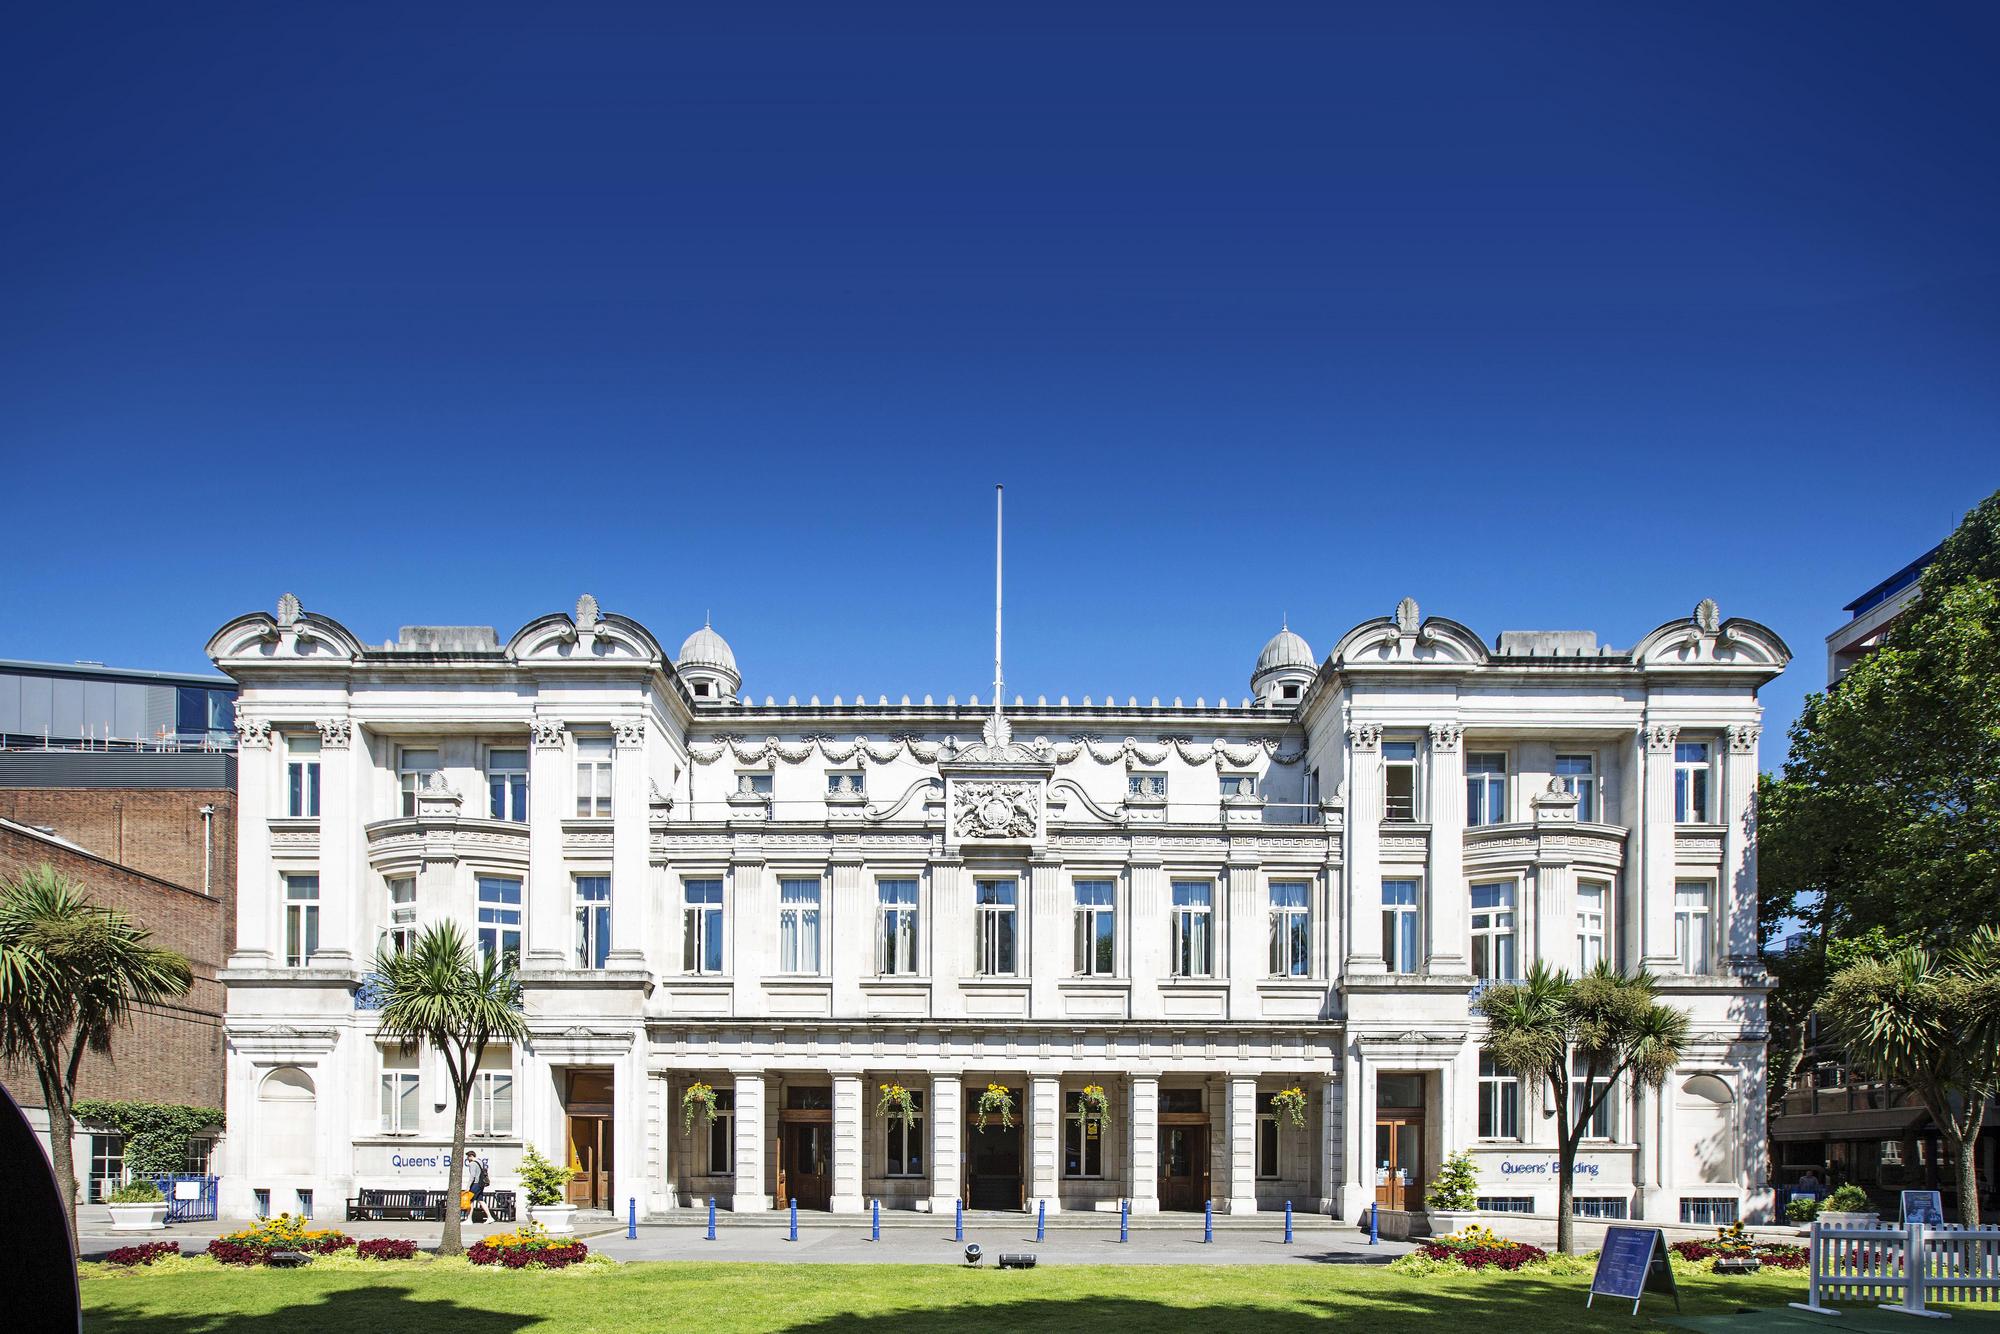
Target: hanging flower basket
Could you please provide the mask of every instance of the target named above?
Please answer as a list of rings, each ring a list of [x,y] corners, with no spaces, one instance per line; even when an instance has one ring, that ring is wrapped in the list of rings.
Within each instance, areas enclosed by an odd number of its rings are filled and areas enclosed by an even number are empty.
[[[891,1124],[907,1126],[916,1118],[914,1096],[905,1086],[893,1083],[880,1084],[876,1114]]]
[[[712,1123],[716,1115],[717,1101],[715,1090],[707,1082],[697,1081],[684,1091],[681,1101],[681,1110],[684,1134],[691,1132],[695,1116],[699,1112],[705,1124]]]
[[[989,1083],[985,1091],[980,1094],[976,1106],[978,1116],[977,1129],[983,1134],[990,1118],[997,1118],[1002,1130],[1011,1130],[1015,1124],[1015,1100],[1012,1094],[1005,1086],[995,1083]]]
[[[1101,1133],[1108,1123],[1110,1108],[1108,1096],[1101,1085],[1091,1084],[1084,1087],[1080,1092],[1071,1119],[1088,1129],[1094,1129]]]
[[[1306,1123],[1307,1100],[1302,1088],[1295,1086],[1279,1090],[1271,1096],[1271,1103],[1274,1113],[1283,1117],[1295,1128],[1304,1127]]]

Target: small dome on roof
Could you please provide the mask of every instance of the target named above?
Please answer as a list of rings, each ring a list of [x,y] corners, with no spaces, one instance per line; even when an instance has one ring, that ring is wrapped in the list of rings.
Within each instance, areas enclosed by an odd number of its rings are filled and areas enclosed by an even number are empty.
[[[739,675],[735,658],[729,644],[706,623],[702,627],[687,637],[683,643],[675,660],[675,667],[682,670],[704,667],[719,669],[733,676]]]
[[[1269,671],[1293,668],[1316,672],[1318,661],[1309,644],[1298,634],[1290,631],[1287,625],[1267,642],[1259,656],[1253,674],[1253,680]]]

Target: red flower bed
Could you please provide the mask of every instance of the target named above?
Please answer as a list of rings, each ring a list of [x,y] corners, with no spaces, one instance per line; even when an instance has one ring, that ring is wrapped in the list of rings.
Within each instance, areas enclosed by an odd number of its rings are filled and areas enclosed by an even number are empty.
[[[1540,1247],[1513,1241],[1503,1241],[1496,1245],[1455,1246],[1427,1240],[1419,1245],[1418,1253],[1429,1260],[1455,1261],[1471,1269],[1497,1268],[1506,1271],[1517,1270],[1526,1264],[1546,1259],[1548,1253]]]
[[[524,1229],[517,1233],[489,1236],[471,1246],[466,1253],[468,1262],[479,1265],[495,1265],[517,1270],[532,1266],[559,1268],[579,1263],[588,1256],[588,1247],[581,1241],[558,1241],[539,1232]]]
[[[123,1266],[147,1266],[162,1258],[180,1256],[180,1249],[178,1241],[159,1241],[114,1249],[105,1256],[105,1263]]]
[[[408,1260],[414,1258],[417,1251],[417,1244],[414,1240],[385,1238],[362,1240],[355,1245],[358,1258],[384,1260]]]
[[[1691,1240],[1673,1243],[1669,1249],[1687,1261],[1700,1262],[1715,1258],[1755,1258],[1768,1267],[1790,1270],[1803,1269],[1808,1262],[1808,1253],[1805,1247],[1773,1242],[1740,1243],[1721,1245],[1709,1240]]]

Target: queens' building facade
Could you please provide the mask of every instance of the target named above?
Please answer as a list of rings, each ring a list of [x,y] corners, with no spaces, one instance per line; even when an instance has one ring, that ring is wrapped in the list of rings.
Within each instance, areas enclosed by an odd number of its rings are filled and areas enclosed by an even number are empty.
[[[644,626],[584,599],[501,640],[488,628],[414,627],[376,647],[290,597],[218,630],[208,652],[240,688],[238,944],[228,966],[225,1212],[335,1207],[358,1187],[441,1187],[452,1112],[441,1066],[380,1039],[364,981],[370,958],[442,919],[520,964],[528,1038],[487,1056],[470,1122],[504,1186],[528,1143],[575,1163],[574,1202],[661,1215],[714,1199],[723,1208],[969,1208],[1315,1210],[1354,1220],[1371,1204],[1413,1208],[1446,1153],[1472,1151],[1488,1209],[1552,1211],[1555,1129],[1545,1099],[1481,1060],[1477,990],[1541,960],[1573,971],[1601,960],[1649,969],[1694,1022],[1684,1063],[1661,1090],[1619,1088],[1590,1129],[1577,1186],[1586,1213],[1679,1221],[1758,1216],[1765,1192],[1765,976],[1758,963],[1753,818],[1761,687],[1788,661],[1777,635],[1704,604],[1624,652],[1580,632],[1503,632],[1495,644],[1410,602],[1347,632],[1323,660],[1287,628],[1267,644],[1241,701],[866,699],[754,704],[724,640],[704,626],[671,657]],[[883,1085],[910,1092],[910,1118],[881,1114]]]

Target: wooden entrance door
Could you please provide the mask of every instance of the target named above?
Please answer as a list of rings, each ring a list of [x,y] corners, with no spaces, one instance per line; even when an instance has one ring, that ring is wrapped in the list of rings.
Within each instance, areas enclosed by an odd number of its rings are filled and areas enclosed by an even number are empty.
[[[830,1207],[831,1187],[832,1128],[829,1121],[786,1121],[782,1124],[780,1169],[782,1204],[795,1199],[801,1209],[825,1211]]]
[[[1011,1210],[1023,1208],[1026,1200],[1021,1144],[1022,1128],[1018,1120],[1012,1129],[1003,1129],[993,1117],[982,1127],[980,1117],[975,1113],[968,1119],[965,1140],[966,1199],[969,1208],[984,1210]]]
[[[1161,1209],[1171,1211],[1200,1211],[1210,1198],[1208,1163],[1208,1128],[1206,1124],[1162,1124],[1159,1129],[1158,1154],[1158,1193]]]
[[[568,1164],[576,1173],[565,1190],[568,1203],[594,1209],[613,1209],[613,1076],[608,1070],[574,1070],[568,1073],[565,1089]]]
[[[1424,1182],[1423,1148],[1424,1122],[1421,1116],[1384,1112],[1377,1117],[1374,1163],[1377,1203],[1388,1209],[1403,1210],[1416,1208],[1422,1199]]]

